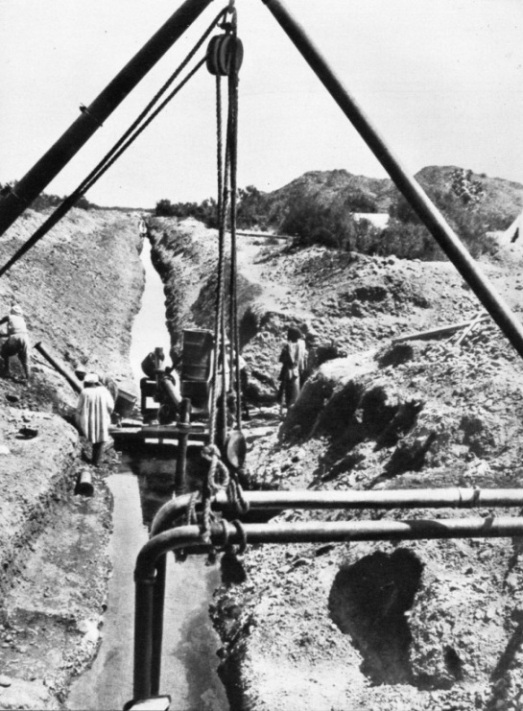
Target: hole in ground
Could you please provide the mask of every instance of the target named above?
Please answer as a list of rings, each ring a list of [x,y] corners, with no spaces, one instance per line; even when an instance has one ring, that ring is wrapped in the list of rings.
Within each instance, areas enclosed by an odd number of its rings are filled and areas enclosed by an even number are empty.
[[[423,564],[411,550],[399,548],[389,555],[379,552],[363,558],[356,563],[340,570],[336,576],[329,597],[329,608],[332,619],[344,634],[349,634],[364,659],[360,670],[375,684],[391,684],[410,683],[412,678],[409,656],[409,649],[412,639],[405,612],[412,607],[415,594],[419,588]]]

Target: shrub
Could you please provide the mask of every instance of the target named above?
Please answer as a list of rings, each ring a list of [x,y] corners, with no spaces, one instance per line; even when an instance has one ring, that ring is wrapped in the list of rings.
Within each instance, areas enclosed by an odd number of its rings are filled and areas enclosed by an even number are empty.
[[[294,243],[298,246],[308,246],[314,244],[319,244],[329,247],[350,250],[356,239],[357,226],[352,216],[343,205],[336,208],[323,205],[313,198],[303,196],[295,201],[280,225],[281,231],[294,237]]]

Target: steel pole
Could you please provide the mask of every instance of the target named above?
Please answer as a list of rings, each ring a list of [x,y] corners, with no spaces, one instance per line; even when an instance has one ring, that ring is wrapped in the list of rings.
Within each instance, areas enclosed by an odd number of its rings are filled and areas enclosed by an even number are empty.
[[[178,437],[178,449],[175,473],[175,495],[178,496],[185,493],[187,489],[187,448],[190,429],[191,407],[191,402],[189,398],[183,398],[181,402],[181,408],[179,422],[178,426],[180,430]]]
[[[0,236],[7,229],[62,169],[152,68],[213,0],[186,0],[179,8],[118,74],[89,106],[81,108],[82,113],[61,137],[17,184],[15,189],[0,199]]]
[[[519,320],[512,314],[508,305],[495,290],[457,236],[417,182],[404,169],[338,78],[303,29],[279,0],[263,0],[273,15],[308,63],[347,117],[362,137],[448,257],[518,353],[523,357],[523,328]]]

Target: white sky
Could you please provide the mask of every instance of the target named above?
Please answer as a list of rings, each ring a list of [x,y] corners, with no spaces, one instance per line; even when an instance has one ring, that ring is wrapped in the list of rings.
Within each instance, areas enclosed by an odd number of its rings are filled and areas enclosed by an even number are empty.
[[[523,0],[284,0],[401,162],[413,173],[427,165],[455,165],[523,183]],[[182,2],[177,0],[0,0],[0,182],[22,177],[76,119],[79,105],[90,103]],[[343,168],[352,173],[384,178],[384,171],[260,0],[237,0],[239,31],[245,50],[240,89],[239,186],[253,184],[263,190],[276,189],[308,170]],[[153,207],[159,199],[200,200],[215,193],[214,79],[203,69],[125,155],[87,195],[97,204]],[[215,0],[188,32],[138,86],[46,190],[63,195],[72,191],[129,124],[182,58],[225,3]]]

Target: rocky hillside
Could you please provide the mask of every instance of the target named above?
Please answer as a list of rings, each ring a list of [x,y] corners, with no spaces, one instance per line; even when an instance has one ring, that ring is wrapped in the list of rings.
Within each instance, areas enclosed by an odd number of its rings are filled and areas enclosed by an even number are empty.
[[[390,179],[373,179],[363,176],[355,176],[345,170],[308,172],[287,185],[264,196],[267,211],[273,224],[281,223],[284,217],[296,202],[314,202],[320,208],[329,210],[343,208],[348,212],[382,212],[398,214],[399,193]],[[472,186],[478,197],[475,208],[483,223],[485,231],[503,229],[523,210],[523,185],[500,178],[490,177],[452,166],[430,166],[416,173],[415,178],[443,212],[452,198],[465,196],[464,205],[468,204],[466,188]]]
[[[283,243],[269,245],[252,237],[240,240],[239,262],[247,296],[242,303],[244,355],[256,386],[251,394],[258,403],[248,427],[250,487],[270,489],[384,489],[462,486],[483,488],[521,486],[522,363],[489,319],[445,338],[394,343],[395,337],[473,318],[482,309],[450,263],[411,261],[349,254],[317,247],[295,251]],[[249,547],[243,559],[247,581],[222,586],[211,612],[223,641],[221,671],[234,709],[293,711],[302,706],[320,711],[386,708],[400,711],[521,709],[522,702],[520,591],[523,580],[519,542],[504,539],[272,546]],[[277,386],[278,356],[287,326],[298,325],[306,336],[314,335],[326,362],[308,379],[298,401],[281,424],[271,403]],[[288,511],[280,516],[284,521],[446,518],[477,515],[488,519],[494,510],[398,510],[369,513],[345,511],[323,513]],[[503,253],[495,264],[482,266],[516,313],[522,310],[521,256]],[[172,234],[181,231],[192,251],[212,242],[212,233],[189,232],[190,224],[171,222]],[[212,303],[212,277],[207,277],[195,305]],[[198,324],[202,309],[194,307],[191,318]]]

